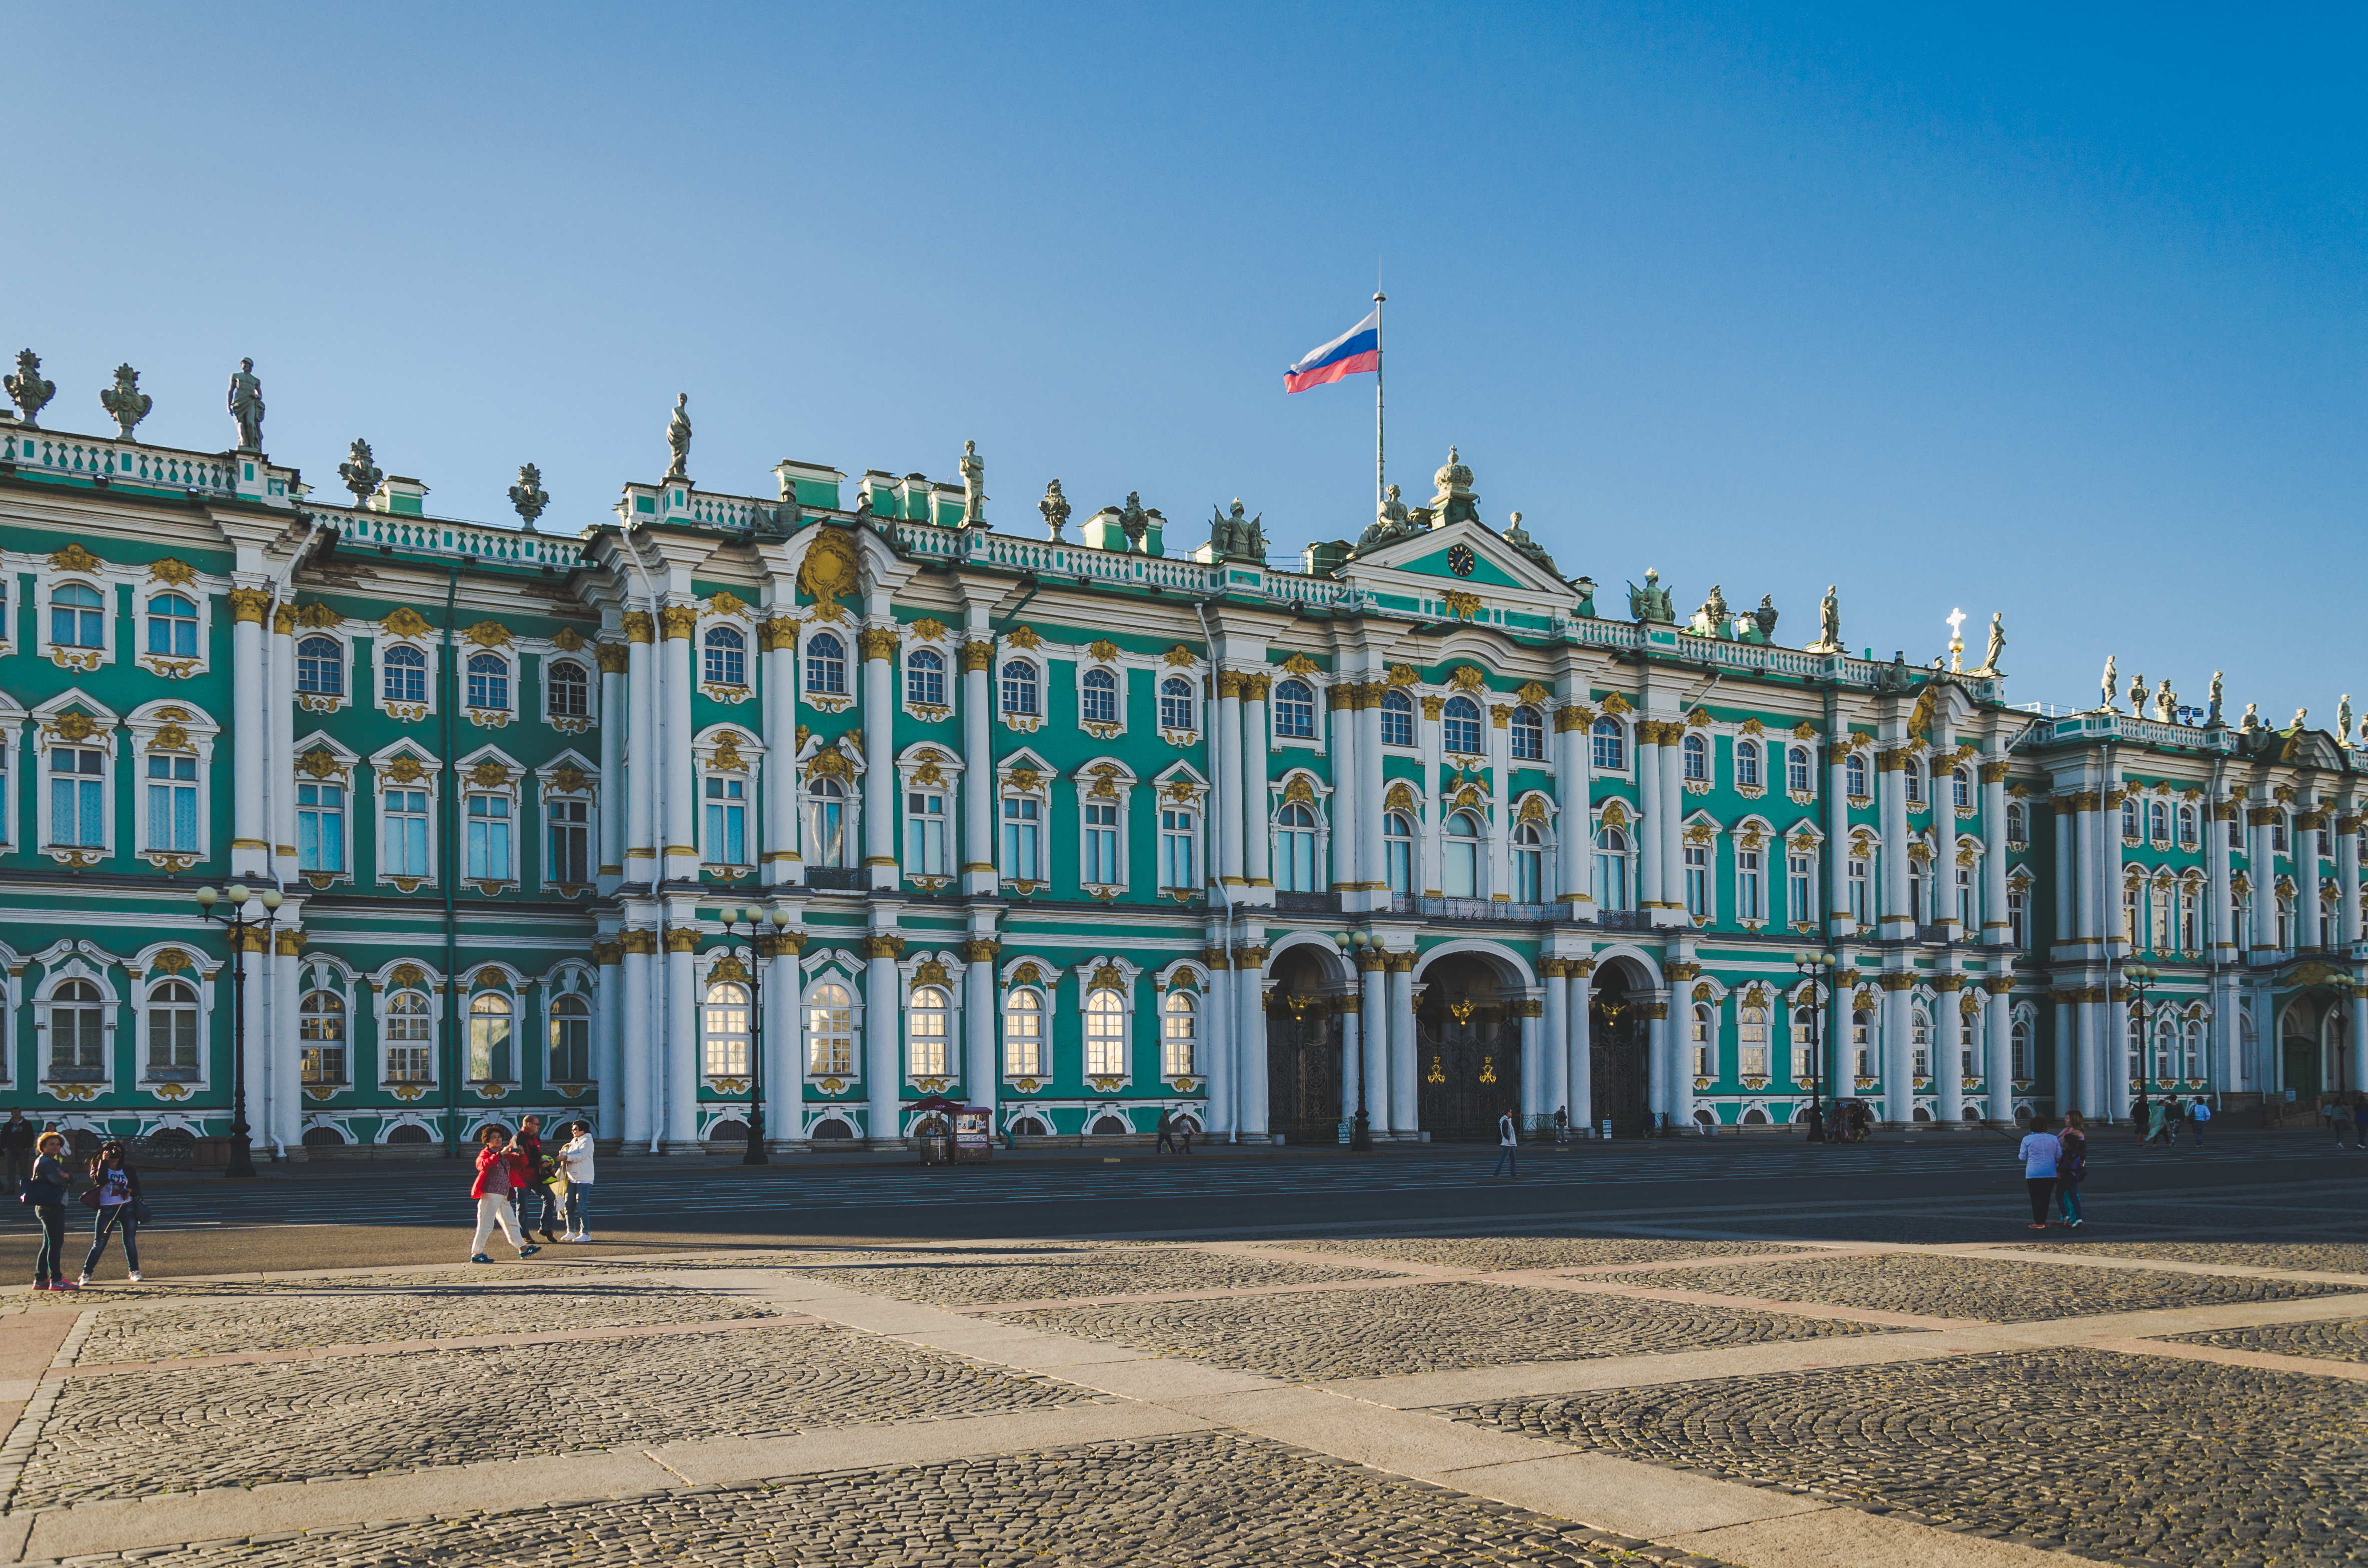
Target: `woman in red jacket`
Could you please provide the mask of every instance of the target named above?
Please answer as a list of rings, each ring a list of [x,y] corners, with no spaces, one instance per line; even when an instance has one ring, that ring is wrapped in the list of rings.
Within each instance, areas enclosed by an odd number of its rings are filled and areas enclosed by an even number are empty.
[[[481,1150],[476,1163],[477,1176],[471,1193],[477,1202],[477,1221],[470,1262],[491,1263],[484,1248],[497,1225],[522,1258],[535,1255],[541,1248],[527,1244],[510,1204],[511,1188],[531,1178],[524,1167],[525,1157],[515,1137],[497,1125],[488,1125],[480,1131]]]

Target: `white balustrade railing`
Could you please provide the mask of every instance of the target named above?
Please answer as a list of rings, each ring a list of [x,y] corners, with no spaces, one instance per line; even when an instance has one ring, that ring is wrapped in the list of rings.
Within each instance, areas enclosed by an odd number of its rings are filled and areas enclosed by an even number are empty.
[[[307,507],[308,512],[338,534],[341,543],[355,548],[373,547],[413,553],[469,558],[498,564],[543,565],[564,571],[581,563],[581,542],[563,536],[451,520],[336,508]]]
[[[222,495],[236,494],[235,461],[227,455],[196,453],[13,426],[0,428],[0,460],[15,464],[20,470],[177,491]]]

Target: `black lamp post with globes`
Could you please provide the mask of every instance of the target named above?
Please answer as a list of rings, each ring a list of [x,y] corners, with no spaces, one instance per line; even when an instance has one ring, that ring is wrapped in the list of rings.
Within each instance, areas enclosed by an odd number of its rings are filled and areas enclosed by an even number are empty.
[[[260,949],[260,943],[250,943],[250,931],[266,943],[284,898],[277,888],[266,888],[258,894],[242,884],[233,884],[222,891],[204,885],[191,894],[204,917],[224,925],[229,934],[233,994],[233,1117],[230,1157],[222,1173],[226,1178],[253,1178],[256,1174],[251,1153],[251,1130],[245,1115],[245,1059],[244,958],[246,952]],[[218,912],[216,905],[226,897],[229,913]],[[250,905],[261,911],[251,915]]]
[[[765,1165],[770,1163],[764,1143],[763,1080],[764,1040],[762,1005],[762,974],[767,955],[763,950],[762,934],[768,924],[777,938],[791,919],[787,910],[776,907],[768,913],[756,905],[744,908],[726,906],[718,911],[718,918],[728,938],[740,925],[747,927],[754,962],[750,973],[751,994],[750,1042],[751,1094],[744,1165]]]
[[[1828,1000],[1840,962],[1832,951],[1812,952],[1803,951],[1793,954],[1794,965],[1809,982],[1814,1048],[1810,1056],[1813,1124],[1822,1129],[1825,1119],[1822,1094],[1832,1011]],[[1821,978],[1825,990],[1819,990]]]

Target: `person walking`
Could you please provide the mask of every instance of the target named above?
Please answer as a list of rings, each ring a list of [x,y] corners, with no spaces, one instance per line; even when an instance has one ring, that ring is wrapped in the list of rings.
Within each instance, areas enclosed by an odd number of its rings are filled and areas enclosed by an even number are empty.
[[[2065,1228],[2078,1228],[2084,1221],[2078,1188],[2085,1176],[2088,1158],[2088,1142],[2083,1119],[2079,1112],[2067,1112],[2058,1139],[2059,1150],[2056,1170],[2056,1192]]]
[[[1516,1180],[1518,1176],[1517,1159],[1518,1128],[1513,1108],[1508,1108],[1498,1119],[1497,1130],[1500,1153],[1492,1176],[1506,1175]]]
[[[63,1278],[62,1259],[64,1232],[64,1205],[69,1190],[63,1157],[66,1144],[63,1133],[50,1130],[37,1135],[34,1159],[17,1197],[33,1210],[42,1235],[35,1261],[35,1290],[73,1290],[78,1288]]]
[[[5,1123],[0,1123],[0,1155],[5,1155],[6,1187],[10,1196],[19,1192],[29,1179],[35,1139],[39,1131],[35,1123],[26,1119],[21,1108],[12,1108]]]
[[[130,1282],[142,1282],[137,1244],[140,1206],[143,1203],[139,1176],[130,1164],[124,1143],[112,1139],[102,1147],[91,1174],[97,1199],[92,1244],[82,1267],[78,1285],[88,1286],[112,1233],[120,1225]]]
[[[1175,1153],[1174,1132],[1175,1118],[1170,1111],[1163,1109],[1159,1115],[1156,1126],[1157,1134],[1155,1148],[1155,1153],[1164,1151]]]
[[[580,1120],[570,1125],[570,1137],[558,1152],[558,1159],[565,1175],[566,1189],[564,1241],[574,1243],[588,1243],[588,1199],[594,1178],[595,1142],[590,1124]]]
[[[2198,1097],[2190,1107],[2189,1119],[2192,1126],[2193,1145],[2200,1148],[2203,1144],[2205,1130],[2214,1114],[2211,1107],[2203,1097]]]
[[[520,1231],[531,1234],[539,1230],[546,1243],[556,1243],[559,1238],[552,1227],[559,1218],[559,1200],[549,1185],[556,1171],[556,1161],[544,1153],[540,1136],[541,1121],[538,1115],[523,1117],[518,1141],[524,1173],[512,1193]]]
[[[2019,1148],[2019,1157],[2022,1159],[2032,1215],[2029,1230],[2043,1231],[2048,1228],[2048,1206],[2055,1188],[2062,1144],[2056,1136],[2047,1131],[2048,1118],[2034,1114]]]
[[[497,1225],[523,1259],[541,1250],[527,1244],[512,1208],[512,1192],[521,1175],[522,1156],[517,1139],[496,1125],[488,1125],[480,1132],[481,1151],[476,1163],[477,1176],[471,1193],[477,1203],[477,1221],[470,1262],[491,1263],[484,1248]]]

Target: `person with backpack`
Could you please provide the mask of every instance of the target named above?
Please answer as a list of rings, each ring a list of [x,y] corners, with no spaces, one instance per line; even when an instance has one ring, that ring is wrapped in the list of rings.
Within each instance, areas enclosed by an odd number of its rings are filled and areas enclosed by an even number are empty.
[[[511,1193],[520,1232],[530,1234],[539,1231],[546,1243],[555,1243],[560,1239],[552,1227],[560,1215],[561,1200],[552,1190],[551,1182],[557,1174],[557,1162],[544,1153],[540,1137],[540,1117],[529,1115],[523,1118],[517,1140],[522,1174]]]
[[[540,1252],[541,1246],[528,1244],[512,1208],[513,1187],[524,1179],[523,1158],[517,1140],[498,1125],[488,1125],[480,1131],[481,1147],[472,1195],[477,1205],[477,1222],[469,1262],[488,1263],[493,1261],[484,1249],[498,1226],[522,1259]]]
[[[2086,1174],[2088,1143],[2082,1117],[2077,1112],[2068,1112],[2064,1119],[2064,1128],[2058,1139],[2059,1148],[2055,1189],[2065,1228],[2078,1228],[2084,1221],[2078,1189]]]
[[[144,1205],[139,1176],[130,1164],[124,1143],[111,1139],[102,1147],[91,1172],[92,1185],[83,1200],[96,1210],[92,1244],[80,1272],[78,1287],[91,1284],[93,1271],[103,1256],[110,1235],[120,1227],[130,1282],[142,1283],[136,1235]]]
[[[62,1258],[64,1234],[64,1204],[70,1187],[63,1159],[65,1149],[64,1134],[50,1130],[38,1135],[35,1155],[28,1176],[18,1192],[19,1200],[32,1208],[42,1236],[35,1259],[35,1290],[63,1290],[78,1289],[63,1278]]]

